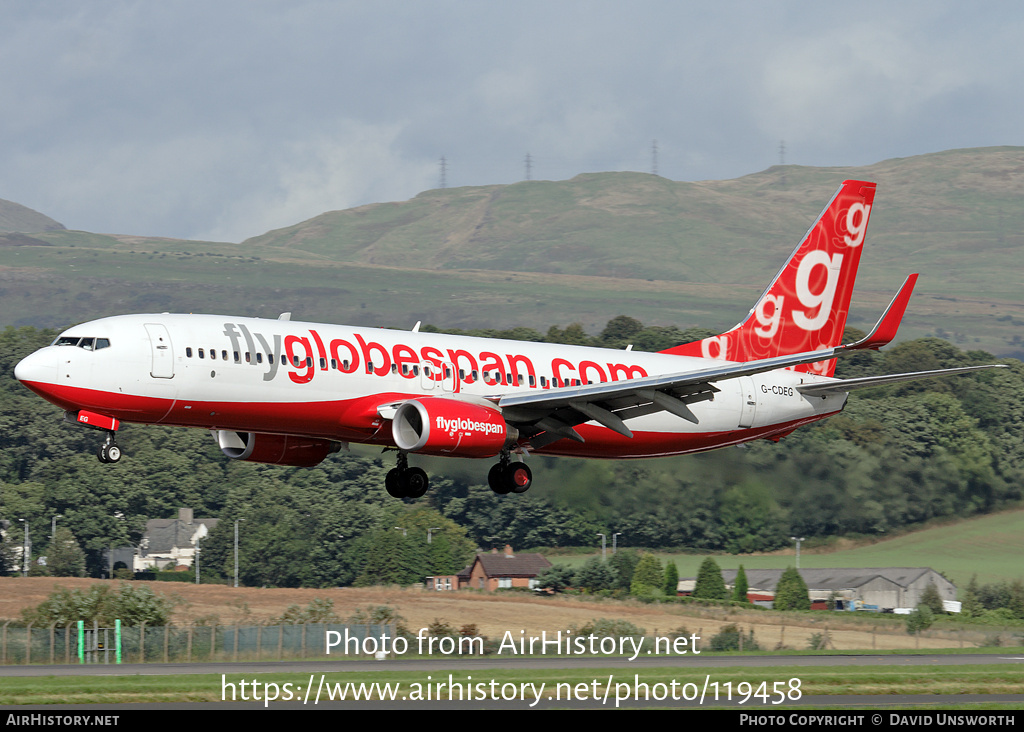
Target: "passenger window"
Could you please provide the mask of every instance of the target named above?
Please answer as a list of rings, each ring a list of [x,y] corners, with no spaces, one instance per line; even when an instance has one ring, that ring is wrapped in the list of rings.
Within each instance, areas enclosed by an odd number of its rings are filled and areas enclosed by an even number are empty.
[[[198,358],[201,359],[205,359],[205,355],[204,350],[203,348],[199,348],[198,351]]]
[[[228,353],[226,350],[222,350],[222,360],[227,361],[228,359]],[[236,354],[237,356],[237,351]]]
[[[262,364],[263,360],[262,353],[258,352],[257,352],[256,356],[256,360],[258,364]]]
[[[294,367],[299,368],[300,366],[300,360],[298,356],[297,355],[293,355],[293,363]]]
[[[327,368],[326,363],[326,359],[321,357],[319,360],[321,370],[325,370]]]
[[[233,352],[234,362],[236,363],[240,363],[240,354],[237,350]]]
[[[193,355],[191,347],[187,347],[186,350],[186,357],[191,359]]]
[[[529,384],[532,388],[536,386],[536,380],[535,376],[531,374],[529,377]]]
[[[349,370],[350,364],[348,360],[347,359],[343,361],[343,367],[346,372]]]
[[[305,359],[306,363],[306,367],[311,369],[313,365],[311,356]]]
[[[337,370],[338,368],[338,364],[336,359],[332,358],[331,361],[331,369],[333,370]]]
[[[251,363],[251,355],[249,352],[245,352],[245,359],[246,363]]]

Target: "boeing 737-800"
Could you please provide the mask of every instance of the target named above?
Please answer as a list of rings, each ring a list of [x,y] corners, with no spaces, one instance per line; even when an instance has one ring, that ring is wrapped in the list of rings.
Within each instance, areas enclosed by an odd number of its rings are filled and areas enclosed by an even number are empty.
[[[424,470],[407,465],[409,453],[498,459],[489,472],[489,484],[496,493],[525,492],[533,481],[524,457],[530,453],[597,458],[641,458],[698,452],[761,438],[777,440],[796,428],[840,412],[853,389],[896,381],[976,370],[985,366],[844,380],[834,378],[835,358],[845,352],[882,347],[894,338],[917,276],[911,274],[870,335],[855,344],[840,344],[875,194],[873,182],[845,181],[742,323],[721,335],[654,353],[475,338],[441,334],[365,328],[212,315],[154,314],[110,317],[74,326],[18,364],[14,374],[26,387],[65,410],[66,419],[107,433],[98,458],[116,463],[122,455],[115,438],[121,421],[208,429],[229,458],[282,465],[314,466],[350,441],[397,449],[397,467],[387,474],[386,489],[395,497],[421,497],[429,486]]]

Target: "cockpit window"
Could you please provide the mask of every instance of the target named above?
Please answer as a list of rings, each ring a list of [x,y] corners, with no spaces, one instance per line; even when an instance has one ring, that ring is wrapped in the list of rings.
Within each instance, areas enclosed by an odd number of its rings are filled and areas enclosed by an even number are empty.
[[[54,341],[52,345],[57,346],[77,346],[87,351],[98,350],[105,348],[110,347],[110,342],[108,338],[76,337],[60,336]]]

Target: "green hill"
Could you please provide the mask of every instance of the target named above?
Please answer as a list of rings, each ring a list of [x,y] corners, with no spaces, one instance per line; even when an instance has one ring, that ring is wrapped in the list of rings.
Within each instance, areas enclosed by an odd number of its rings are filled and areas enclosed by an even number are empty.
[[[427,191],[406,202],[377,204],[333,212],[237,244],[104,235],[58,230],[31,234],[48,246],[0,238],[0,309],[8,323],[50,326],[126,312],[159,311],[216,312],[273,317],[285,309],[306,320],[409,327],[417,320],[445,327],[546,327],[578,322],[594,334],[612,317],[624,313],[650,324],[726,329],[738,322],[844,178],[863,178],[880,183],[850,324],[869,328],[907,272],[923,274],[900,338],[938,335],[964,346],[1009,355],[1024,355],[1020,325],[1024,324],[1024,268],[1020,267],[1024,235],[1024,148],[1001,147],[947,152],[886,161],[859,168],[776,167],[734,180],[685,183],[639,173],[586,174],[573,179]]]
[[[7,233],[30,233],[55,230],[61,230],[65,228],[62,224],[46,216],[20,204],[0,199],[0,234]]]

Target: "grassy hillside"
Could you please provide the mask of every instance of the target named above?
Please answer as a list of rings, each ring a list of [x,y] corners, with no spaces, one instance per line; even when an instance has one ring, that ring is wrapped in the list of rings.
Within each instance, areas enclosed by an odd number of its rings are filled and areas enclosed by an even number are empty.
[[[26,233],[64,229],[62,224],[42,214],[20,204],[0,199],[0,234],[13,232]]]
[[[910,567],[927,566],[942,572],[958,586],[965,586],[974,574],[981,583],[1024,579],[1024,567],[1019,559],[1024,552],[1024,510],[1014,510],[985,516],[913,532],[867,545],[831,551],[802,549],[800,563],[805,568],[866,567]],[[721,568],[735,569],[741,564],[748,569],[784,568],[795,565],[794,551],[781,555],[751,556],[725,555],[714,557]],[[696,555],[666,555],[677,563],[681,577],[695,576],[704,557]],[[582,563],[587,557],[575,557],[570,561]]]
[[[1024,353],[1019,326],[1024,324],[1023,270],[1019,265],[1024,244],[1024,147],[948,151],[856,168],[777,167],[735,180],[686,183],[638,173],[587,174],[573,179],[427,191],[407,202],[379,204],[334,212],[236,244],[55,231],[31,234],[47,246],[0,238],[0,307],[5,323],[50,326],[126,312],[149,311],[221,312],[274,317],[286,309],[303,319],[403,327],[419,321],[454,327],[546,327],[578,321],[594,333],[615,315],[626,314],[652,324],[725,329],[738,322],[843,179],[857,176],[880,183],[850,324],[866,329],[909,270],[923,273],[900,337],[943,336],[963,347],[1017,355]]]

